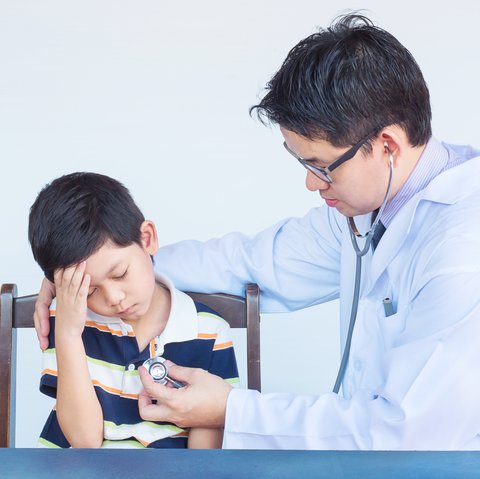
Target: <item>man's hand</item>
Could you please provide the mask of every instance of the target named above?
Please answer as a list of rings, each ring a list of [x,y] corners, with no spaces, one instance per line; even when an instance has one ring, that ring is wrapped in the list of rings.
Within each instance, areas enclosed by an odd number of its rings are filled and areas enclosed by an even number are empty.
[[[36,300],[35,307],[34,316],[33,316],[35,328],[40,346],[43,352],[48,346],[48,336],[50,328],[49,317],[49,311],[50,305],[55,295],[55,285],[45,278],[44,278],[42,282],[37,301]]]
[[[84,261],[76,265],[63,269],[56,270],[54,274],[54,279],[57,297],[56,312],[56,337],[60,334],[65,334],[74,337],[80,337],[84,329],[85,325],[87,310],[87,301],[90,282],[90,276],[85,274],[86,262]]]
[[[155,383],[144,367],[139,367],[139,374],[145,389],[139,396],[139,408],[140,416],[145,420],[172,422],[180,427],[193,427],[220,428],[224,427],[227,399],[232,388],[225,380],[202,369],[189,368],[171,365],[168,372],[172,378],[186,385],[178,389]],[[152,399],[157,400],[157,404],[153,404]]]

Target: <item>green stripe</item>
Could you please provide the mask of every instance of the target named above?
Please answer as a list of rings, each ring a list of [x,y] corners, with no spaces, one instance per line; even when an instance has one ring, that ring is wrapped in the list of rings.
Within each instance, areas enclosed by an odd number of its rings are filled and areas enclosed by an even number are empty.
[[[238,377],[236,378],[231,378],[225,379],[226,382],[230,384],[239,384],[240,382],[240,381]]]
[[[219,320],[224,321],[220,316],[207,312],[197,312],[198,316],[205,317],[206,317]]]
[[[46,447],[51,448],[61,448],[61,447],[41,437],[38,439],[38,443]]]
[[[87,361],[93,364],[113,370],[124,372],[125,368],[123,365],[119,365],[112,363],[111,363],[97,359],[92,358],[88,356],[87,357]]]
[[[134,447],[135,448],[142,449],[146,449],[144,445],[139,442],[134,440],[104,440],[101,447],[105,447],[111,445],[118,448],[119,443],[120,444],[127,444]]]
[[[97,359],[87,356],[87,361],[92,364],[112,370],[121,372],[125,372],[125,374],[134,375],[138,375],[138,370],[130,371],[125,371],[125,366],[107,362],[102,360]],[[55,354],[55,348],[45,349],[44,353]]]
[[[152,422],[146,421],[132,425],[128,424],[123,424],[117,425],[110,421],[104,421],[104,426],[116,430],[120,430],[122,429],[135,427],[136,428],[140,426],[145,426],[149,427],[153,429],[166,429],[171,431],[175,433],[179,433],[184,431],[184,430],[173,425],[169,424],[157,424]]]

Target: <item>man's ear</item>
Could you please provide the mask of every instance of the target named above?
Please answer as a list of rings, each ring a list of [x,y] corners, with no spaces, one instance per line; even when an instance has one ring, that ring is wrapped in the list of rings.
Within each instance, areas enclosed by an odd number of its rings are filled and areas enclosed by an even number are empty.
[[[381,138],[383,142],[386,146],[393,157],[393,166],[397,169],[399,159],[404,151],[404,145],[406,140],[406,136],[404,132],[396,125],[392,125],[383,129],[381,133]]]
[[[157,252],[158,248],[158,238],[155,226],[153,222],[149,220],[145,220],[141,225],[140,228],[142,245],[151,257]]]

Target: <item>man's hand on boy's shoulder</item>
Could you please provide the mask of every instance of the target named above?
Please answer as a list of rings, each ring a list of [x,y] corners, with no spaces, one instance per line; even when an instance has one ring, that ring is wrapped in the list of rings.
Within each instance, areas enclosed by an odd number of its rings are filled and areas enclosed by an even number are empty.
[[[55,290],[55,285],[46,278],[44,278],[36,301],[33,319],[36,332],[40,347],[43,352],[48,346],[48,337],[50,330],[49,316],[50,314],[50,305],[56,293]]]
[[[56,294],[56,335],[60,334],[64,334],[70,337],[80,337],[84,329],[87,311],[87,301],[90,282],[90,276],[85,274],[86,262],[84,261],[73,266],[55,271],[54,275],[54,279]]]

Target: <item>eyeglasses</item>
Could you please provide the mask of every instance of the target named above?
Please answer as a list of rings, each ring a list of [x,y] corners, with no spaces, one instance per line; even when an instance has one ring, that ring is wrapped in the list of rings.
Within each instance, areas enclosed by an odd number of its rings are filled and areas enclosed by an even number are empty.
[[[288,147],[285,141],[283,145],[288,152],[302,164],[305,168],[324,181],[331,184],[333,181],[330,175],[333,170],[337,168],[345,162],[353,158],[358,151],[367,141],[373,137],[377,130],[375,132],[371,133],[363,138],[327,167],[325,168],[314,166],[308,162],[312,160],[306,160],[300,157]]]

